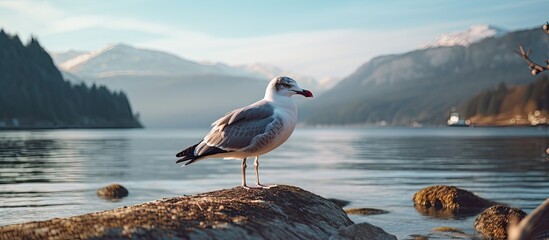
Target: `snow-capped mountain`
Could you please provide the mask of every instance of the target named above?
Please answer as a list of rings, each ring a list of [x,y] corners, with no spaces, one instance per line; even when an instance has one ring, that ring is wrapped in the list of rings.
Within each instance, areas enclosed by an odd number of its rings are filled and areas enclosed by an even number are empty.
[[[111,44],[98,50],[87,52],[70,50],[66,52],[55,52],[51,54],[59,68],[68,74],[72,74],[80,78],[88,79],[97,79],[117,77],[140,76],[164,76],[168,77],[172,76],[182,76],[186,77],[193,76],[215,75],[222,76],[244,77],[252,79],[265,80],[269,80],[277,76],[290,76],[307,86],[313,90],[320,91],[326,90],[337,83],[337,79],[328,77],[318,80],[313,77],[303,75],[274,66],[260,63],[233,66],[222,63],[205,61],[201,62],[190,61],[169,53],[155,50],[135,48],[126,44]]]
[[[424,45],[423,48],[427,48],[447,46],[468,46],[473,43],[477,42],[483,39],[490,37],[499,37],[508,33],[508,31],[500,28],[485,24],[481,24],[477,25],[473,25],[464,31],[459,32],[447,33],[440,35],[434,42]]]
[[[193,61],[187,60],[172,54],[160,51],[136,48],[125,44],[112,44],[98,50],[89,52],[84,52],[67,60],[61,58],[69,55],[69,53],[59,53],[53,54],[55,61],[62,70],[72,73],[80,77],[89,78],[102,78],[120,76],[186,76],[209,75],[223,75],[249,77],[254,77],[254,74],[219,63],[213,64],[201,64]]]

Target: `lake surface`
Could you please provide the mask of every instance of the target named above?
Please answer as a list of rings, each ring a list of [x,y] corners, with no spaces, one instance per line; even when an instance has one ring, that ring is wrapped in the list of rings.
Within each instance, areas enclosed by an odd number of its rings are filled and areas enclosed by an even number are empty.
[[[350,207],[367,207],[388,210],[389,214],[366,216],[350,216],[356,222],[368,222],[378,226],[401,239],[409,238],[409,234],[428,234],[432,228],[443,226],[457,227],[472,235],[475,216],[458,216],[441,219],[421,214],[413,206],[412,197],[415,192],[426,186],[443,184],[456,186],[469,190],[482,197],[517,207],[529,212],[549,196],[549,163],[545,151],[549,146],[549,134],[547,129],[537,128],[302,128],[296,130],[288,142],[260,159],[260,171],[262,183],[295,185],[323,196],[351,201]],[[193,194],[240,185],[240,162],[233,160],[208,159],[182,168],[175,164],[175,152],[199,141],[209,129],[138,129],[134,130],[54,130],[32,131],[0,131],[0,225],[83,214],[162,198]],[[111,183],[120,183],[129,189],[131,195],[119,202],[107,202],[96,197],[96,189]],[[248,171],[248,182],[255,182],[252,166]]]

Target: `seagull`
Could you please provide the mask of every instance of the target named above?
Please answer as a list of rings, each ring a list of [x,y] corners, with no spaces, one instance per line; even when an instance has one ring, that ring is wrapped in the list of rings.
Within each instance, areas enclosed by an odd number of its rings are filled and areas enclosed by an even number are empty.
[[[255,188],[261,188],[268,189],[277,185],[260,185],[258,169],[259,165],[259,156],[269,152],[283,144],[291,135],[297,123],[297,108],[291,96],[298,94],[307,97],[313,97],[312,92],[301,88],[294,79],[287,77],[275,77],[269,83],[266,89],[264,98],[250,105],[234,110],[212,123],[210,132],[200,142],[185,149],[176,154],[179,159],[176,163],[185,162],[184,166],[191,164],[200,160],[211,158],[238,159],[242,160],[241,168],[242,176],[241,186],[246,189],[250,189],[246,183],[246,160],[250,157],[255,157],[254,165],[256,182]]]

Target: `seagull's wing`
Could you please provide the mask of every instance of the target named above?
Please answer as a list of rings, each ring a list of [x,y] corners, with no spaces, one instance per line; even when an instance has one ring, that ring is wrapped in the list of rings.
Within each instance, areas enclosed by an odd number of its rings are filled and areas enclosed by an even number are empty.
[[[232,125],[241,121],[252,121],[267,118],[272,116],[274,112],[274,107],[269,103],[263,100],[262,100],[248,106],[234,110],[228,113],[223,117],[214,122],[213,122],[211,126],[213,130],[217,129],[222,130],[227,126]]]
[[[266,135],[273,135],[274,128],[278,128],[282,124],[279,118],[274,115],[274,107],[269,103],[265,101],[261,101],[243,108],[237,109],[229,113],[212,124],[212,129],[197,148],[197,155],[201,155],[201,153],[207,152],[209,148],[213,147],[228,151],[242,150],[248,148],[252,148],[260,142],[260,139],[264,139]]]

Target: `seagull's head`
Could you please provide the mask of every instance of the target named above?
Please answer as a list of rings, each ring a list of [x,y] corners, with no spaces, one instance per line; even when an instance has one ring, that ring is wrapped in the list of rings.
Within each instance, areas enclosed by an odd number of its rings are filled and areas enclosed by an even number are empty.
[[[303,89],[299,86],[295,80],[289,77],[276,77],[272,79],[267,88],[266,96],[271,95],[287,96],[289,97],[298,94],[302,95],[306,97],[314,97],[311,91]]]

